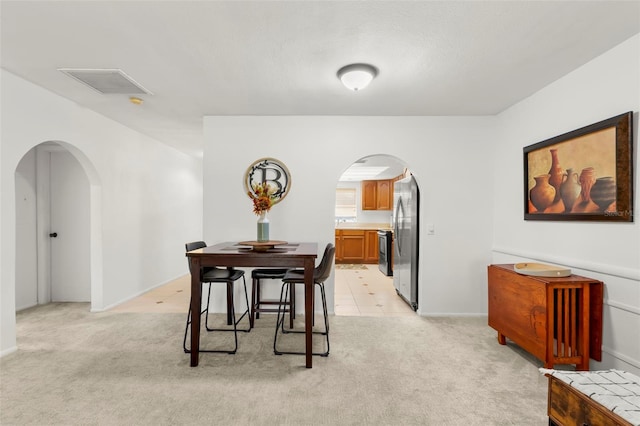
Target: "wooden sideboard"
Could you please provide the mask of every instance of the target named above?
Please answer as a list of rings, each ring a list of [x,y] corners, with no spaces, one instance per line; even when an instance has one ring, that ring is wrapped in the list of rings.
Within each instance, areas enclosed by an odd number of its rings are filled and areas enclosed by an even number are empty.
[[[601,362],[603,286],[601,281],[575,275],[561,278],[553,278],[522,275],[516,272],[513,264],[499,264],[488,266],[488,324],[498,332],[498,343],[505,345],[508,338],[543,362],[545,368],[552,368],[556,364],[575,364],[577,370],[589,370],[589,357]]]

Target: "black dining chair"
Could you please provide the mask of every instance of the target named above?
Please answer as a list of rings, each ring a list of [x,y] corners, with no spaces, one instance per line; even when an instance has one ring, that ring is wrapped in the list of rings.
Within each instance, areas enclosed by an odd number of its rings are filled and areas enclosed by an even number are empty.
[[[247,332],[251,331],[251,322],[248,329],[238,329],[238,325],[243,318],[249,314],[250,306],[248,300],[248,295],[244,271],[231,268],[205,267],[200,270],[200,279],[201,285],[208,284],[207,300],[206,307],[200,311],[200,315],[205,315],[205,329],[210,332],[213,331],[230,331],[234,332],[235,345],[233,350],[206,350],[200,349],[199,352],[206,352],[235,354],[238,347],[238,339],[237,335],[238,331]],[[227,325],[232,325],[234,328],[213,328],[209,326],[209,309],[212,283],[225,283],[227,296]],[[243,279],[245,299],[247,308],[240,318],[236,319],[234,296],[234,283],[241,278]],[[187,345],[187,339],[189,327],[191,323],[192,310],[190,304],[188,314],[183,343],[183,348],[185,353],[191,352]],[[205,241],[198,241],[185,244],[185,248],[187,252],[206,247]]]
[[[252,287],[251,310],[250,321],[251,327],[255,327],[255,319],[260,319],[260,312],[278,312],[279,309],[272,306],[280,306],[280,300],[268,299],[264,299],[262,295],[262,288],[263,280],[269,279],[274,280],[274,279],[281,280],[289,269],[271,268],[257,268],[252,270]],[[285,302],[286,308],[285,312],[290,312],[290,326],[293,327],[293,319],[294,311],[290,308],[293,306],[291,300]]]
[[[274,339],[274,352],[276,355],[287,354],[295,354],[304,355],[306,352],[283,351],[278,349],[277,343],[280,330],[283,334],[292,333],[305,333],[304,330],[285,329],[284,325],[285,313],[282,307],[286,305],[288,296],[291,309],[295,309],[295,305],[292,300],[295,294],[293,287],[297,284],[304,284],[304,269],[293,269],[286,272],[282,280],[282,286],[280,300],[280,307],[278,311]],[[322,352],[314,352],[313,355],[328,356],[330,348],[329,343],[329,324],[325,288],[324,283],[329,278],[335,254],[335,246],[329,242],[326,247],[320,263],[314,270],[313,276],[314,282],[319,288],[321,293],[324,321],[324,331],[315,331],[312,333],[324,335],[326,340],[326,351]]]

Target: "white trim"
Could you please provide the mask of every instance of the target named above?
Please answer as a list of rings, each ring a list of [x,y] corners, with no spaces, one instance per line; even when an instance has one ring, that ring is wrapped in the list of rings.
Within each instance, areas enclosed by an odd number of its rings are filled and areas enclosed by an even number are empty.
[[[640,315],[640,308],[607,299],[606,298],[603,302],[605,305],[632,313],[638,315]]]
[[[477,318],[488,317],[488,313],[427,313],[423,314],[418,312],[418,316],[429,318],[437,318],[441,317],[445,318],[449,317],[450,318]]]
[[[525,250],[502,247],[493,247],[491,251],[495,252],[510,255],[523,257],[535,260],[551,262],[556,264],[563,265],[593,272],[605,274],[622,278],[640,281],[640,270],[630,268],[620,267],[604,264],[557,256],[552,256],[542,253],[532,252]]]

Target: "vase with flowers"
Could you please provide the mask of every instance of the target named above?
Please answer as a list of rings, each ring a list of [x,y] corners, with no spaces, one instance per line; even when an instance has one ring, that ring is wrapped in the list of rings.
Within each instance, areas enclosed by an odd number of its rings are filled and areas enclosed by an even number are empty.
[[[267,213],[275,203],[276,199],[275,192],[277,190],[266,182],[254,183],[252,186],[252,191],[247,192],[253,203],[253,212],[259,216],[257,224],[257,242],[264,242],[269,241],[269,220],[266,215]]]

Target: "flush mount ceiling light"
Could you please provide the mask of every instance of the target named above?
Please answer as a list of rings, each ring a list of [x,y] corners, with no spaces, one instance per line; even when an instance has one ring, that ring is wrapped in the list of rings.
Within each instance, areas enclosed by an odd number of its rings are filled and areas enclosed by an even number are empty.
[[[337,73],[338,77],[347,88],[354,91],[358,91],[363,89],[369,85],[369,84],[377,74],[377,69],[371,65],[367,64],[360,63],[354,64],[347,65],[339,69]]]
[[[137,105],[142,105],[144,101],[144,100],[138,97],[132,96],[128,98],[130,99],[129,100],[132,104]]]

